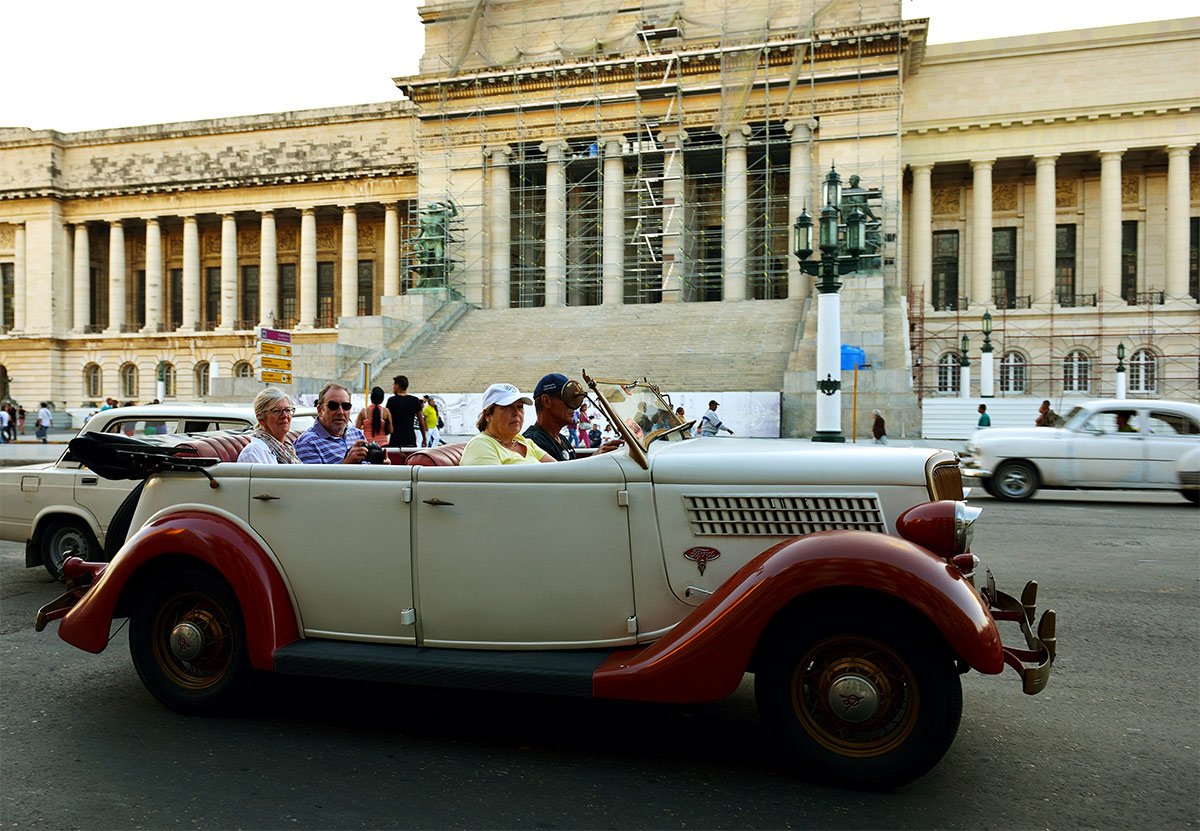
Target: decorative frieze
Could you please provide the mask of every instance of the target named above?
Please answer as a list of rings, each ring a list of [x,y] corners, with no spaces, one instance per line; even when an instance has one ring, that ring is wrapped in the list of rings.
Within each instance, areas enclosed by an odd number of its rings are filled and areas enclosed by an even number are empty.
[[[1001,183],[993,186],[993,211],[1014,212],[1018,210],[1018,185],[1015,183]]]
[[[12,253],[15,246],[15,226],[8,224],[0,224],[0,252],[7,253]]]
[[[298,246],[298,231],[294,228],[284,228],[277,231],[277,250],[282,251],[295,251]]]
[[[200,233],[201,241],[201,250],[202,256],[220,256],[221,252],[221,235],[219,231],[213,230],[207,230]]]
[[[1122,178],[1122,205],[1136,205],[1140,204],[1140,176],[1136,175],[1124,175]]]
[[[1078,202],[1078,181],[1075,179],[1057,179],[1055,185],[1056,185],[1055,202],[1057,208],[1068,208],[1076,206]]]
[[[358,247],[361,249],[365,248],[370,249],[375,247],[375,238],[376,230],[375,225],[359,224],[357,237],[358,241]]]
[[[932,199],[932,211],[935,216],[944,216],[949,215],[958,216],[961,210],[961,189],[956,187],[933,188]]]
[[[238,253],[248,255],[258,254],[260,250],[260,240],[261,236],[259,227],[253,228],[243,228],[239,229],[237,237]]]
[[[316,241],[318,250],[335,251],[338,249],[338,235],[336,229],[331,226],[318,226],[316,234]]]
[[[174,258],[181,258],[183,254],[183,242],[182,235],[178,234],[169,234],[164,236],[168,256]]]
[[[1200,170],[1194,168],[1190,170],[1190,197],[1189,201],[1193,204],[1200,203]]]

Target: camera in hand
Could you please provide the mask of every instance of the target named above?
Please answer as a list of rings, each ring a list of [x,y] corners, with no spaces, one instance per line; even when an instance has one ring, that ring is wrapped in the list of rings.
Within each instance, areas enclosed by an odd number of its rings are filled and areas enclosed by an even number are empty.
[[[366,454],[366,461],[372,465],[385,463],[386,456],[386,452],[381,446],[374,442],[369,442],[365,444]]]

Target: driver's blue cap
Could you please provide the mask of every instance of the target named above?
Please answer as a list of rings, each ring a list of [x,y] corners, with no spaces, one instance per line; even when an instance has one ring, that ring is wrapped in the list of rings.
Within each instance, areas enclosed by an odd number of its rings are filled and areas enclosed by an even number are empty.
[[[533,396],[536,401],[542,394],[549,394],[554,397],[560,397],[563,389],[569,380],[565,375],[557,373],[551,373],[544,376],[535,387]]]

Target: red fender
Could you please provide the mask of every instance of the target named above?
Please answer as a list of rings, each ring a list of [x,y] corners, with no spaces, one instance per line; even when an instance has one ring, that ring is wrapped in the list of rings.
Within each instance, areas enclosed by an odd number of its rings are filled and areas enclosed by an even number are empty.
[[[260,544],[243,529],[225,517],[204,511],[187,510],[162,517],[146,525],[132,538],[84,596],[61,621],[58,635],[66,642],[88,652],[99,653],[105,648],[117,604],[128,582],[143,565],[159,556],[183,554],[204,562],[218,571],[235,592],[244,618],[249,658],[255,668],[270,671],[275,650],[299,639],[299,631],[290,596],[274,562]]]
[[[593,674],[593,694],[597,697],[681,703],[714,700],[727,696],[737,688],[766,625],[783,607],[802,594],[823,589],[862,588],[893,596],[915,608],[939,629],[953,650],[974,669],[987,674],[999,674],[1004,666],[1000,634],[983,601],[956,569],[929,551],[897,537],[862,531],[830,531],[780,543],[751,560],[663,638],[643,648],[620,651],[609,657]]]

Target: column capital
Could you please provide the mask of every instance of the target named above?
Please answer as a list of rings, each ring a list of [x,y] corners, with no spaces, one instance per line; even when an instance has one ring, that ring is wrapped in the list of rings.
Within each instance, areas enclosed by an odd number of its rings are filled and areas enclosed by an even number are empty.
[[[689,140],[689,134],[684,128],[668,128],[659,132],[657,137],[660,143],[674,142],[680,147]]]
[[[726,130],[719,131],[719,134],[725,138],[727,145],[738,146],[745,146],[746,138],[750,136],[751,130],[748,125],[739,125]]]
[[[604,156],[621,156],[623,146],[626,140],[624,135],[609,135],[600,137],[600,143],[602,146]],[[611,149],[615,146],[615,150]]]
[[[814,119],[811,118],[802,120],[792,119],[784,122],[784,130],[790,134],[792,142],[806,141],[817,128],[819,123]]]
[[[274,218],[275,210],[272,208],[259,211],[261,218]]]
[[[914,163],[908,165],[909,169],[914,175],[919,173],[924,174],[931,174],[935,166],[934,162],[930,162],[926,163]]]
[[[970,163],[972,170],[991,170],[997,160],[994,158],[982,158],[980,159],[972,159]]]
[[[1123,156],[1127,149],[1125,148],[1121,148],[1117,149],[1113,149],[1098,151],[1099,157],[1102,163],[1107,160],[1120,160]]]
[[[356,213],[358,205],[357,203],[339,203],[338,207],[342,208],[343,214]]]
[[[539,145],[539,149],[546,154],[548,161],[562,161],[564,152],[569,149],[569,145],[566,141],[559,139],[543,142]]]
[[[1195,143],[1183,144],[1167,145],[1165,149],[1169,158],[1180,156],[1188,156],[1196,146]]]
[[[106,220],[110,226],[118,228],[122,227],[123,219],[117,218],[119,219],[112,219]]]
[[[490,145],[484,147],[484,152],[485,158],[490,159],[494,164],[501,163],[501,158],[511,156],[512,150],[510,145],[505,144],[503,145]]]
[[[1040,154],[1033,157],[1036,167],[1050,166],[1054,166],[1061,154],[1053,153],[1055,154]]]
[[[236,217],[234,213],[230,212],[224,212],[220,214],[222,222],[230,221],[231,222],[236,222]]]
[[[195,224],[197,221],[197,213],[184,213],[179,215],[180,219],[185,223],[190,223]]]
[[[141,218],[148,226],[152,225],[157,226],[159,223],[159,218],[156,216],[146,216]]]
[[[315,217],[316,207],[306,207],[301,209],[301,216],[310,216]]]

